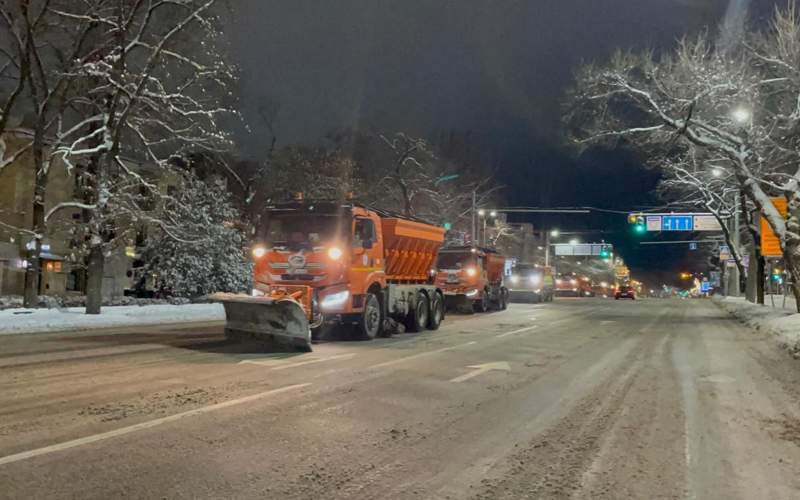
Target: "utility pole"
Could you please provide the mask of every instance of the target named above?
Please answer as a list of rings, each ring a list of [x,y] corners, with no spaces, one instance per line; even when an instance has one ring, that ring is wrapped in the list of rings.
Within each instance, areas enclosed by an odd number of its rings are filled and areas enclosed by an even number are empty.
[[[477,191],[473,190],[472,195],[472,216],[471,233],[472,247],[476,246],[476,232],[477,228],[476,219],[476,192]]]
[[[733,250],[739,258],[741,258],[740,247],[740,212],[738,208],[738,202],[735,191],[734,194],[734,202],[733,233],[733,244],[735,248]],[[737,264],[731,271],[731,281],[733,286],[732,291],[730,290],[731,286],[729,284],[729,294],[736,297],[740,296],[741,291],[740,286],[741,277],[739,275],[739,268]],[[727,267],[727,262],[722,264]]]
[[[549,267],[550,255],[550,230],[546,230],[548,231],[545,231],[545,267]]]

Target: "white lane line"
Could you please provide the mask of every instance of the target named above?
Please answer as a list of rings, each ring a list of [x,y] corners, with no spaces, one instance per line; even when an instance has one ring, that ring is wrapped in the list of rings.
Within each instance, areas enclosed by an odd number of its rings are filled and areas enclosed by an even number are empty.
[[[535,329],[539,326],[538,325],[534,325],[534,326],[527,327],[497,335],[494,337],[498,338],[502,338],[508,336],[517,334]]]
[[[271,390],[256,394],[208,406],[203,407],[118,429],[52,445],[11,455],[0,457],[0,466],[20,461],[27,459],[73,448],[155,427],[159,425],[189,417],[203,414],[229,407],[265,398],[271,396],[303,388],[312,385],[311,383],[302,383]]]
[[[282,370],[316,363],[335,360],[342,359],[347,359],[355,357],[357,355],[354,353],[346,353],[344,354],[336,355],[324,358],[316,359],[289,364],[276,366],[271,369],[274,370]]]
[[[600,323],[604,325],[607,324],[612,324],[617,322],[614,320],[604,320]]]
[[[368,369],[381,368],[390,366],[414,359],[416,359],[435,354],[449,351],[463,347],[476,344],[476,340],[462,344],[443,348],[431,351],[428,351],[405,357],[383,362],[369,367]]]

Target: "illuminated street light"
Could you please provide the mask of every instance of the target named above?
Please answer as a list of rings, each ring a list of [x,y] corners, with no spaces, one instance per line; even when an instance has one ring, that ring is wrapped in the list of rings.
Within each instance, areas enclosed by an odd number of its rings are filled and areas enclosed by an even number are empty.
[[[483,209],[479,209],[478,211],[478,215],[482,217],[486,215],[486,211]]]
[[[494,217],[493,218],[497,216],[497,212],[493,210],[489,213],[490,217]]]
[[[715,177],[720,177],[722,174],[722,170],[719,168],[716,168],[712,169],[712,175]]]
[[[734,121],[738,123],[743,124],[747,123],[751,118],[751,112],[747,108],[741,107],[737,107],[739,108],[734,109],[731,115]]]
[[[569,242],[570,245],[575,245],[579,244],[579,240],[577,239],[571,239]]]
[[[558,237],[560,233],[561,232],[557,229],[553,229],[552,231],[551,229],[550,235],[553,237]]]

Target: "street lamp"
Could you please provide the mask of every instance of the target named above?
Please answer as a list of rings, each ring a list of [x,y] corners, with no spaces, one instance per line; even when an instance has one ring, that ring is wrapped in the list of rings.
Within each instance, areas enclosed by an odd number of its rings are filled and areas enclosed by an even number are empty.
[[[550,236],[556,238],[558,237],[560,233],[559,229],[554,229],[550,231]]]
[[[579,244],[579,240],[574,238],[569,241],[569,244],[574,246],[575,245]]]
[[[486,211],[483,209],[479,209],[478,211],[478,215],[482,217],[486,215]]]
[[[744,124],[750,121],[752,114],[750,110],[741,106],[734,109],[731,114],[733,120],[740,124]]]
[[[715,177],[720,177],[722,174],[722,170],[719,168],[713,168],[712,171],[712,175]]]
[[[492,210],[489,215],[493,218],[497,216],[497,211],[493,210]]]

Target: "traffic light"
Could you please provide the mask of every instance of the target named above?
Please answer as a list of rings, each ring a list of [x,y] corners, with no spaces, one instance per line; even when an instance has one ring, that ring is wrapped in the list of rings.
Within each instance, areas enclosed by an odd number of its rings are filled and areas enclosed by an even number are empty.
[[[638,214],[630,214],[628,217],[628,223],[633,225],[633,229],[634,233],[639,234],[643,234],[647,232],[647,228],[644,215]]]
[[[452,224],[448,222],[445,222],[443,225],[444,230],[446,231],[450,231],[452,228]]]
[[[606,259],[610,258],[610,248],[603,246],[600,251],[600,256],[602,259]]]

